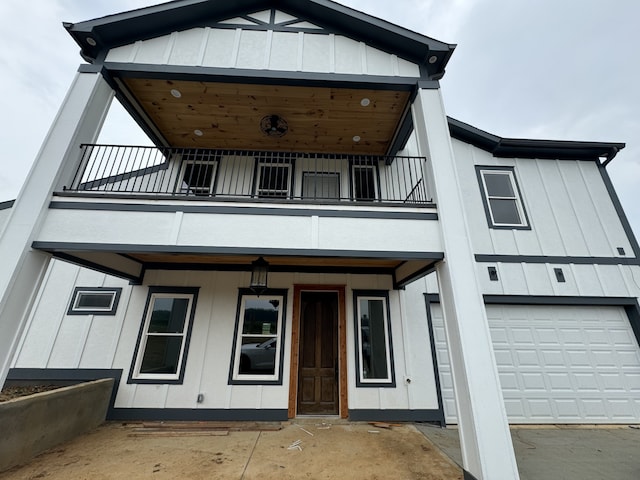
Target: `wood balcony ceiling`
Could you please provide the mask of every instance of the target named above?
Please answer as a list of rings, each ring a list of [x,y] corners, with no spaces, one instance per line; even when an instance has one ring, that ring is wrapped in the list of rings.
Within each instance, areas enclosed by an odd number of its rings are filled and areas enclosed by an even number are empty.
[[[125,83],[130,92],[169,144],[177,147],[308,152],[383,155],[387,153],[408,106],[409,92],[404,91],[240,84],[126,78]],[[269,137],[260,130],[260,123],[263,117],[277,115],[288,123],[288,132],[280,137]]]

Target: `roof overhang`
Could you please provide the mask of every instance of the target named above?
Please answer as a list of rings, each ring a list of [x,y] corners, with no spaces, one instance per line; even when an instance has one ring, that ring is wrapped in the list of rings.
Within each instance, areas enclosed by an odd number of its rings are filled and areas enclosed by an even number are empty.
[[[605,158],[603,165],[608,164],[618,152],[625,147],[625,143],[595,142],[551,140],[503,138],[484,131],[455,119],[448,117],[449,130],[452,137],[475,146],[490,153],[496,157],[509,158],[554,159],[579,160],[592,160],[599,161]]]
[[[190,28],[207,22],[220,20],[267,8],[276,8],[291,14],[306,18],[323,27],[419,64],[425,71],[428,78],[436,80],[442,77],[447,63],[455,47],[388,22],[328,0],[179,0],[167,3],[77,23],[64,23],[64,26],[81,48],[81,56],[91,63],[112,48]]]

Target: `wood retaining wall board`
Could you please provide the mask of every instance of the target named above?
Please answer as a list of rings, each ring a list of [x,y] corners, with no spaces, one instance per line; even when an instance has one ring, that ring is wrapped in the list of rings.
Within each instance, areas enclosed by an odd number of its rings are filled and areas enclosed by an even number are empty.
[[[14,399],[0,404],[0,473],[16,465],[24,464],[43,451],[70,440],[95,428],[105,421],[113,387],[114,379],[103,379]]]

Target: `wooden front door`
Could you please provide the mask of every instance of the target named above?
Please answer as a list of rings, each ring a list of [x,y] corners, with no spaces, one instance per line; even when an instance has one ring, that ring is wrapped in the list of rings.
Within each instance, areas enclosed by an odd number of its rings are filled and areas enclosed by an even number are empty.
[[[338,335],[338,292],[301,292],[300,319],[299,359],[298,378],[297,405],[297,414],[326,415],[334,415],[339,413],[339,394]]]

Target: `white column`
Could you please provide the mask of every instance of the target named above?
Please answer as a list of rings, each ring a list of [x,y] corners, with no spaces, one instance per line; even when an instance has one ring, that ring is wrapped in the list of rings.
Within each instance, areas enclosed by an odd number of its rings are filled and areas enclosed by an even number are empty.
[[[0,387],[4,384],[11,361],[23,330],[32,304],[49,262],[49,255],[31,249],[31,244],[46,215],[52,192],[69,183],[80,157],[80,144],[95,142],[113,97],[113,92],[99,73],[78,73],[46,137],[22,188],[14,204],[4,229],[0,233]]]
[[[439,89],[420,89],[413,105],[414,127],[421,155],[428,156],[442,234],[445,258],[438,266],[437,271],[455,394],[464,469],[480,480],[511,480],[519,478],[512,442],[510,435],[481,289],[476,276],[474,256],[446,117]]]

